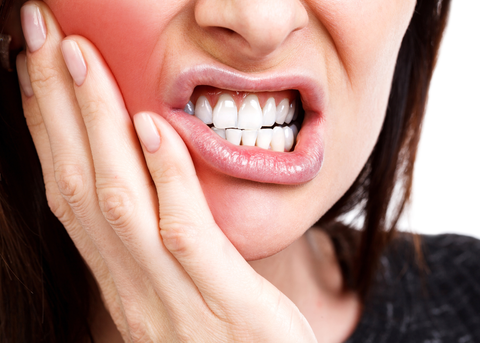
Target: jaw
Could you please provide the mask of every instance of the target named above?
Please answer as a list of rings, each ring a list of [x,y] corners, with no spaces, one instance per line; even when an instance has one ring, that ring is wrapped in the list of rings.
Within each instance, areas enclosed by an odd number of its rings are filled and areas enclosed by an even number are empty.
[[[309,183],[295,186],[259,183],[235,178],[217,172],[204,164],[197,164],[194,158],[198,177],[208,203],[217,224],[245,259],[250,260],[261,259],[272,255],[284,249],[299,237],[318,220],[320,216],[318,203],[314,201],[306,203],[305,199],[311,199],[315,193]],[[320,180],[313,180],[314,184]]]

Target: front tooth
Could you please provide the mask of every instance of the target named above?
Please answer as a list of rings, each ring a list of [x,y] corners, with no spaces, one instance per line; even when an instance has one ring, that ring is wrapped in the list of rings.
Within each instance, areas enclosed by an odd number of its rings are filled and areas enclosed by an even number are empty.
[[[196,103],[195,110],[195,116],[201,120],[206,124],[212,124],[212,109],[210,104],[208,100],[205,96],[200,96],[197,101]]]
[[[268,149],[272,140],[273,130],[274,129],[260,129],[258,133],[257,138],[256,145],[261,148],[266,149]]]
[[[289,109],[289,100],[287,99],[283,99],[279,104],[276,109],[276,123],[282,125],[285,121],[285,119],[288,113]]]
[[[240,145],[241,140],[242,136],[242,131],[238,129],[229,129],[224,131],[226,131],[226,140],[235,145]]]
[[[285,151],[290,151],[293,146],[294,142],[294,137],[292,129],[289,127],[287,126],[283,128],[284,132],[285,140]]]
[[[263,126],[273,126],[275,122],[276,118],[276,108],[275,99],[272,97],[267,100],[267,101],[263,109]]]
[[[237,108],[234,99],[228,94],[222,94],[219,98],[217,103],[213,111],[213,123],[215,127],[224,129],[227,128],[237,127]]]
[[[220,129],[213,127],[212,130],[217,134],[224,139],[226,139],[225,129]]]
[[[284,131],[282,127],[276,126],[273,130],[271,145],[273,151],[284,152],[285,150],[285,136]]]
[[[193,105],[192,101],[189,101],[186,105],[184,109],[184,112],[190,115],[194,115],[195,113],[194,105]]]
[[[285,119],[285,122],[289,125],[293,118],[296,110],[296,101],[294,100],[289,106],[289,110],[287,115]]]
[[[262,109],[261,109],[258,98],[255,94],[249,94],[245,99],[238,113],[238,129],[256,130],[260,129],[262,125],[263,121]]]
[[[255,146],[256,141],[258,133],[259,130],[243,130],[242,133],[242,145],[247,146]]]

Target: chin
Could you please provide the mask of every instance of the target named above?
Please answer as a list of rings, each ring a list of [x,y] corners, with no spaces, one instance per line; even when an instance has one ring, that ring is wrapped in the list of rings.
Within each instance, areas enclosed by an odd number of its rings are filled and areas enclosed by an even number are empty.
[[[217,224],[243,257],[248,261],[261,259],[274,255],[287,247],[297,239],[315,222],[316,218],[308,218],[307,214],[313,212],[306,209],[296,201],[298,193],[302,191],[303,186],[292,186],[260,183],[236,178],[216,172],[207,166],[196,163],[196,170],[207,201]]]

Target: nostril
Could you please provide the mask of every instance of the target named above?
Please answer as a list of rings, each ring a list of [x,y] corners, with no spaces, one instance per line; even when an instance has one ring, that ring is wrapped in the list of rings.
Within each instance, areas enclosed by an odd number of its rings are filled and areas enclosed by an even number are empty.
[[[229,35],[232,35],[237,33],[233,30],[228,28],[220,27],[215,27],[217,30]]]
[[[207,31],[219,34],[217,38],[233,38],[230,40],[220,39],[219,46],[226,48],[226,53],[235,51],[235,56],[243,56],[251,58],[262,58],[276,51],[290,37],[292,32],[297,31],[307,26],[308,22],[308,13],[300,0],[238,0],[234,1],[216,0],[197,0],[195,7],[195,20],[200,27]],[[240,36],[244,39],[236,39]]]

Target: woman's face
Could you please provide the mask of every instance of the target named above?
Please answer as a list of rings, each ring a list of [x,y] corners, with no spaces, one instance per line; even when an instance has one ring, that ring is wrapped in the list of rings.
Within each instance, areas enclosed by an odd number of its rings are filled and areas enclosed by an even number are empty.
[[[162,114],[182,137],[189,149],[206,197],[217,223],[246,259],[256,259],[275,253],[289,245],[317,221],[349,188],[365,163],[376,141],[384,118],[396,57],[415,5],[415,0],[315,0],[162,0],[46,0],[67,35],[78,34],[90,39],[101,52],[117,80],[130,114],[147,110]],[[279,108],[275,115],[282,117],[281,103],[285,98],[287,106],[296,98],[301,101],[305,114],[294,152],[276,152],[258,147],[236,146],[219,136],[200,120],[181,111],[190,99],[195,105],[202,95],[208,99],[214,113],[214,122],[217,127],[231,126],[227,99],[231,96],[240,112],[247,128],[257,127],[260,114],[272,97]],[[268,130],[261,134],[267,145],[270,134]],[[274,129],[273,136],[285,133],[286,129]],[[275,145],[280,145],[284,136],[276,136]],[[233,131],[229,133],[230,139],[240,132]],[[254,93],[258,98],[260,109],[255,101]],[[245,138],[253,132],[243,132]]]

